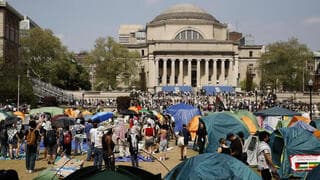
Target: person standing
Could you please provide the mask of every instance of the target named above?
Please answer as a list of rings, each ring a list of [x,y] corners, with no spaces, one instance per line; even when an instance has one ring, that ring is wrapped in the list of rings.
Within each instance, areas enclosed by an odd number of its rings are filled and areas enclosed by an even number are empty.
[[[65,127],[63,134],[63,147],[64,155],[67,155],[65,156],[69,157],[71,156],[72,140],[72,135],[69,129],[69,127]]]
[[[207,142],[208,142],[208,138],[206,129],[203,122],[200,121],[199,123],[199,127],[196,134],[197,134],[196,142],[194,142],[198,145],[199,149],[199,154],[202,154],[204,150],[204,148]]]
[[[58,132],[57,134],[56,127],[54,126],[52,126],[52,128],[47,130],[46,133],[47,148],[48,158],[48,164],[54,164],[55,159],[56,159],[57,150],[58,146],[57,141],[58,137],[57,139]]]
[[[242,161],[242,144],[240,139],[232,133],[228,133],[226,139],[230,141],[231,141],[230,147],[231,151],[231,155],[241,161]]]
[[[94,166],[95,166],[99,169],[101,169],[102,168],[103,154],[102,139],[104,128],[105,127],[102,126],[98,127],[94,134],[93,143],[94,141]]]
[[[86,142],[88,147],[87,156],[86,160],[89,161],[91,160],[92,152],[93,154],[93,149],[90,137],[90,130],[93,128],[92,121],[93,120],[89,119],[85,126],[84,133],[85,131],[86,137]]]
[[[271,172],[277,174],[277,170],[276,170],[275,166],[272,161],[271,150],[271,149],[268,143],[269,141],[269,133],[265,131],[263,131],[259,133],[259,140],[260,142],[257,149],[257,161],[258,169],[260,172],[263,180],[270,180],[272,179],[272,175]]]
[[[191,137],[190,133],[186,127],[186,124],[183,124],[183,128],[180,133],[181,136],[183,136],[183,145],[180,146],[181,150],[181,159],[179,160],[185,160],[187,157],[187,149],[188,143],[191,138]]]
[[[82,148],[83,140],[82,136],[84,131],[85,126],[81,124],[81,119],[77,119],[76,122],[77,123],[73,126],[72,131],[74,135],[75,144],[74,153],[76,155],[82,154]],[[79,152],[78,153],[78,148],[81,151]]]
[[[147,158],[150,158],[150,154],[152,153],[152,147],[154,144],[154,140],[155,132],[153,127],[152,129],[151,123],[148,123],[146,128],[145,129],[144,133],[146,134],[144,134],[145,140],[145,147],[147,151],[148,155],[147,153]]]
[[[109,129],[106,134],[103,135],[102,139],[103,157],[105,164],[105,168],[109,170],[115,170],[115,159],[113,150],[115,146],[115,144],[112,139],[112,129]]]
[[[135,130],[131,128],[128,133],[127,141],[129,142],[129,150],[131,157],[132,166],[134,167],[138,167],[138,150],[139,152],[138,145],[138,135]]]
[[[26,143],[26,170],[30,173],[32,173],[34,171],[36,158],[37,152],[37,147],[38,139],[40,139],[40,135],[39,130],[35,127],[37,127],[37,125],[35,121],[30,121],[29,123],[30,129],[26,131],[25,137]]]

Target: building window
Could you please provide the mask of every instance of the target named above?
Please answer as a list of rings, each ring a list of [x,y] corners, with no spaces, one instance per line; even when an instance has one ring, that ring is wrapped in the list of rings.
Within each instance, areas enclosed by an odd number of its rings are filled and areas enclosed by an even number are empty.
[[[178,40],[194,40],[203,39],[203,37],[199,32],[192,30],[183,30],[185,31],[181,31],[178,35],[176,35],[175,39]]]
[[[141,56],[144,56],[144,50],[141,50]]]
[[[253,57],[253,52],[251,51],[249,51],[249,57]]]

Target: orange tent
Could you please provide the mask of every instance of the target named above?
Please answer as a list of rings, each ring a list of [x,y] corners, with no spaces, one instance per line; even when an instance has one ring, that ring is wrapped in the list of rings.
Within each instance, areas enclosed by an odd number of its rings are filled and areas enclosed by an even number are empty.
[[[64,110],[64,113],[70,117],[75,118],[76,118],[77,115],[76,110],[75,112],[72,108],[68,108]]]
[[[81,113],[82,115],[83,116],[88,115],[92,115],[92,113],[90,111],[86,110]]]
[[[23,120],[25,119],[25,114],[24,113],[20,111],[17,111],[13,113],[15,115],[19,117]]]
[[[195,139],[197,130],[198,130],[199,122],[199,118],[202,117],[198,115],[194,117],[189,121],[189,122],[187,127],[191,135],[193,141]]]
[[[250,118],[246,116],[242,116],[241,119],[246,125],[248,129],[250,134],[255,134],[257,132],[257,128],[256,126]]]
[[[293,117],[290,122],[289,121],[288,127],[291,127],[294,123],[298,121],[302,121],[306,123],[307,124],[308,124],[312,121],[310,119],[302,116],[293,116]]]

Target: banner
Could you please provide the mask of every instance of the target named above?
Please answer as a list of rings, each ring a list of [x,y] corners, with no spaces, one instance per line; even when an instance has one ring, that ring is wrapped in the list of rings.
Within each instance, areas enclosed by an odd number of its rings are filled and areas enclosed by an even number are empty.
[[[316,167],[320,164],[320,154],[318,155],[310,155],[303,154],[299,155],[295,155],[289,157],[290,161],[291,167],[294,171],[309,171]]]

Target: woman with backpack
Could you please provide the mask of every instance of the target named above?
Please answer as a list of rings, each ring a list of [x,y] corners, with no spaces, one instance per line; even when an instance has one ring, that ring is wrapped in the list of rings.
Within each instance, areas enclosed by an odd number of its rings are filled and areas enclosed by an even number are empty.
[[[27,172],[31,173],[34,171],[36,158],[37,152],[37,148],[38,144],[37,143],[40,136],[39,130],[37,129],[37,125],[35,121],[30,121],[29,123],[30,129],[26,131],[25,135],[26,145],[26,159],[25,157],[26,162],[26,166]]]

